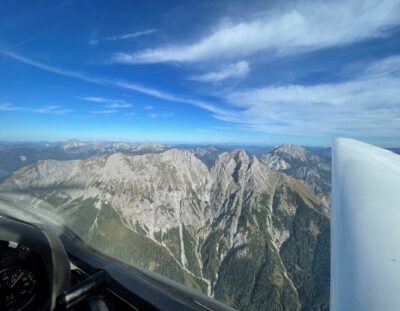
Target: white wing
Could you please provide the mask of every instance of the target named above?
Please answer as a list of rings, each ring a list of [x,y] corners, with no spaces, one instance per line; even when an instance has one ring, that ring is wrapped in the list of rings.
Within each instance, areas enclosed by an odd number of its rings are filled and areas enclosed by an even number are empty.
[[[400,310],[400,156],[389,151],[349,139],[339,139],[334,142],[333,151],[332,203],[331,294],[331,310],[377,311],[394,310]]]

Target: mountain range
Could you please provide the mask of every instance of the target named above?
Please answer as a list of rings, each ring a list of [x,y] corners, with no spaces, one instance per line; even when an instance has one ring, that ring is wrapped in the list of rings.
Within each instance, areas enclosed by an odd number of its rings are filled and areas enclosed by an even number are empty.
[[[5,176],[22,167],[40,160],[49,159],[61,160],[82,159],[97,155],[111,154],[117,152],[122,152],[130,154],[140,154],[165,151],[171,147],[164,145],[147,142],[134,144],[123,142],[92,141],[86,142],[75,140],[71,140],[66,142],[54,143],[6,143],[0,144],[0,177]]]
[[[329,310],[329,239],[330,229],[329,214],[324,197],[318,190],[328,185],[318,179],[326,178],[326,159],[301,147],[291,146],[280,146],[261,156],[249,155],[243,150],[227,150],[217,147],[191,147],[178,149],[156,144],[135,145],[129,144],[81,144],[75,141],[61,145],[45,146],[45,150],[58,150],[60,157],[79,158],[72,160],[40,160],[19,169],[4,179],[0,186],[0,190],[29,194],[33,206],[53,212],[64,219],[66,224],[91,245],[130,264],[135,264],[190,286],[242,310]],[[313,172],[312,162],[317,166]]]
[[[269,152],[260,156],[260,161],[270,168],[276,170],[283,172],[288,175],[301,180],[311,187],[316,194],[323,199],[324,205],[329,211],[330,207],[331,170],[331,158],[330,153],[326,153],[326,150],[322,150],[318,153],[297,145],[279,145]]]

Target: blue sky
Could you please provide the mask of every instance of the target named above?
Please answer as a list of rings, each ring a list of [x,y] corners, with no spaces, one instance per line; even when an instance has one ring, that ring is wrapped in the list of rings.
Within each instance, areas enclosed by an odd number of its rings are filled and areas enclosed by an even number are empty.
[[[297,1],[152,1],[20,1],[4,0],[0,5],[0,140],[49,140],[84,139],[139,141],[149,140],[166,143],[197,143],[271,145],[286,143],[328,146],[334,137],[351,137],[382,146],[400,146],[400,8],[398,0]]]

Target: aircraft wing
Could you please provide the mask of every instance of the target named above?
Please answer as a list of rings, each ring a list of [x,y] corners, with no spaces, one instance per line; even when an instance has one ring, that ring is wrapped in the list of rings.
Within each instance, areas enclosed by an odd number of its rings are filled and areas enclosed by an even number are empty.
[[[332,183],[331,275],[331,310],[350,310],[354,311],[379,310],[400,310],[400,156],[389,151],[350,139],[337,139],[333,144]]]

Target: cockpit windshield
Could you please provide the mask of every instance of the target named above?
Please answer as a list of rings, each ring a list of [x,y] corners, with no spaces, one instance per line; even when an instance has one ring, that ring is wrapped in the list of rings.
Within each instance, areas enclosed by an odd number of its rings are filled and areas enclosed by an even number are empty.
[[[70,230],[89,246],[111,258],[159,274],[241,310],[328,310],[330,286],[331,141],[340,136],[351,137],[399,152],[400,124],[400,18],[400,4],[394,0],[298,2],[234,1],[82,1],[72,0],[24,2],[5,0],[0,5],[0,204],[6,203],[22,217],[26,211],[55,221]]]

